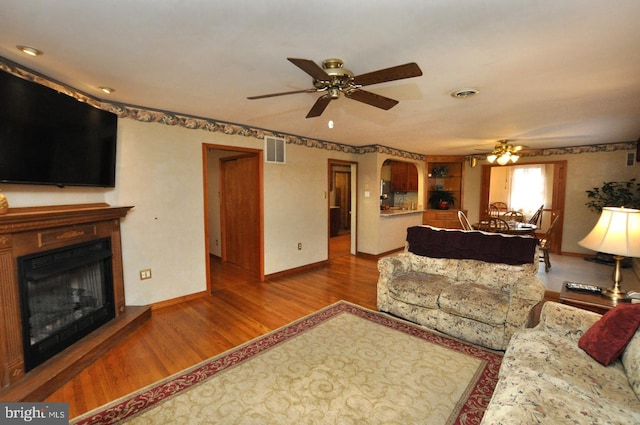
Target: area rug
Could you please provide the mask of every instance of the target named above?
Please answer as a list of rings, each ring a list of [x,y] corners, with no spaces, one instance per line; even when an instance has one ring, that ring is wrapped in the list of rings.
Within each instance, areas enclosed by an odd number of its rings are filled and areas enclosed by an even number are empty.
[[[495,386],[502,354],[464,343],[398,319],[345,302],[341,301],[319,311],[136,392],[74,419],[72,424],[241,424],[478,424],[481,419]]]

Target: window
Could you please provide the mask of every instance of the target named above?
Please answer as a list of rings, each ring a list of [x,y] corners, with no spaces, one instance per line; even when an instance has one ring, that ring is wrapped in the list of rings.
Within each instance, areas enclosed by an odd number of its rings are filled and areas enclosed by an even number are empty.
[[[509,204],[511,210],[521,210],[526,217],[531,217],[540,206],[545,203],[546,186],[545,185],[545,165],[523,165],[521,166],[513,166],[511,170],[511,186],[509,192],[510,201]]]

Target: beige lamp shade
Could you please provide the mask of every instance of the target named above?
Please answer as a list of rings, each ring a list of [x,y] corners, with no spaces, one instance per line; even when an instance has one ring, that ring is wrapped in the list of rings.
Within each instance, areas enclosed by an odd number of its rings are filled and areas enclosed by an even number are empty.
[[[640,257],[640,210],[621,207],[604,207],[600,217],[595,226],[585,238],[577,243],[586,248],[599,252],[627,257]]]

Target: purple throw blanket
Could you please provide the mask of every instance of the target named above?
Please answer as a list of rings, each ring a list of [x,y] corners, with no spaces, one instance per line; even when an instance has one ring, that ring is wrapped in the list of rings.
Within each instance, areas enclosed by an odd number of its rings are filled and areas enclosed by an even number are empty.
[[[408,251],[418,255],[436,258],[471,259],[494,263],[501,263],[513,265],[517,265],[534,262],[537,243],[537,238],[516,236],[509,236],[498,234],[488,234],[476,231],[467,231],[436,229],[424,226],[415,226],[407,229]]]

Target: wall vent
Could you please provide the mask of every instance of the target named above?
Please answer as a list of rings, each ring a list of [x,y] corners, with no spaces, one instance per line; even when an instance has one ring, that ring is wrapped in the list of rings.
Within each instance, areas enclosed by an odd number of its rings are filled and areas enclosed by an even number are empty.
[[[265,139],[265,163],[272,163],[283,164],[286,162],[285,147],[285,138],[278,138],[270,136],[265,136],[264,141]]]

